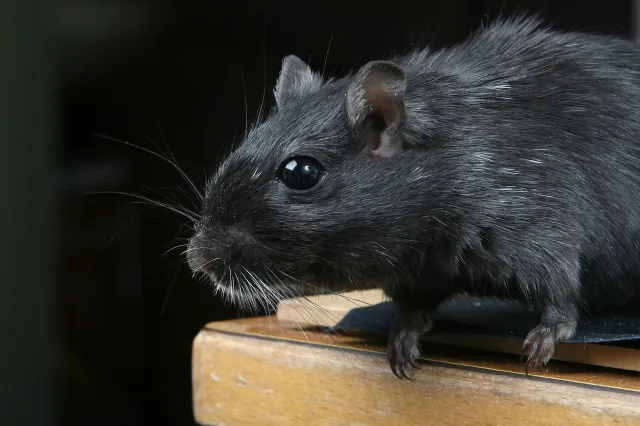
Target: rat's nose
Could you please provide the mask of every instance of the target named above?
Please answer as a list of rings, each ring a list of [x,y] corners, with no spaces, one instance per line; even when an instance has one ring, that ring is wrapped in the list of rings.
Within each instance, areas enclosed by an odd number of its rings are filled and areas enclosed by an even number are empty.
[[[215,274],[216,270],[222,262],[210,251],[205,247],[197,246],[195,241],[192,241],[189,245],[187,253],[187,263],[194,274],[199,272],[208,275]]]
[[[258,254],[255,241],[245,232],[230,227],[225,233],[217,232],[214,238],[205,237],[201,234],[194,235],[189,243],[187,251],[187,261],[191,270],[195,273],[200,272],[210,276],[219,278],[229,269],[233,270],[244,265],[253,266],[257,260]]]
[[[186,252],[187,263],[194,274],[201,273],[210,276],[215,273],[220,263],[217,255],[208,240],[202,232],[198,232],[193,235],[189,241]]]

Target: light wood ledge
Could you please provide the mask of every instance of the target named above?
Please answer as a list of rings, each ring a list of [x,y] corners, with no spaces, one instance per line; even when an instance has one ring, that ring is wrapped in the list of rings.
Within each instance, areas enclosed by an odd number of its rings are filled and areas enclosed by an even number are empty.
[[[318,328],[301,330],[297,324],[272,318],[259,317],[208,324],[196,337],[193,347],[193,403],[195,419],[202,425],[427,425],[542,425],[553,424],[599,425],[619,423],[640,425],[640,373],[555,361],[546,372],[535,373],[528,378],[523,374],[516,356],[431,342],[425,346],[420,370],[415,372],[413,381],[399,380],[391,372],[384,356],[385,337],[327,332]]]

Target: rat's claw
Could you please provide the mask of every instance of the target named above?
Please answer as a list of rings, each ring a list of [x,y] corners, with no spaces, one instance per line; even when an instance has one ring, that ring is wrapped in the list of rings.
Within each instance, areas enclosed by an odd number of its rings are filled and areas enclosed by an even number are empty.
[[[404,378],[408,379],[409,380],[413,380],[409,374],[410,372],[410,368],[409,366],[405,364],[403,367],[403,374]]]
[[[408,361],[412,368],[420,370],[418,369],[420,369],[419,365],[418,365],[416,360],[411,357]]]
[[[419,370],[418,361],[420,355],[419,348],[419,334],[412,331],[401,330],[401,331],[392,333],[389,340],[387,351],[387,355],[392,372],[400,379],[406,378],[412,380],[410,375],[412,367]]]
[[[398,372],[398,367],[396,363],[392,361],[390,361],[390,363],[391,369],[394,374],[397,378],[402,379],[402,377]]]
[[[392,371],[397,378],[402,379],[406,376],[404,370],[403,365],[395,351],[390,351],[388,354],[389,363]]]

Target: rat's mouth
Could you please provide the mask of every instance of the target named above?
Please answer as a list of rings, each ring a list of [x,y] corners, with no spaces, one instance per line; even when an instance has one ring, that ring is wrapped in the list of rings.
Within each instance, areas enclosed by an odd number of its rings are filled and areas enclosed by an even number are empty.
[[[210,272],[206,274],[211,283],[215,285],[219,285],[221,283],[220,278],[215,272]]]
[[[223,298],[226,302],[254,312],[274,309],[281,300],[316,294],[325,294],[350,288],[349,281],[343,271],[338,269],[333,265],[304,261],[296,262],[289,256],[279,258],[247,255],[241,250],[236,251],[237,256],[231,256],[234,252],[217,240],[206,239],[199,233],[192,237],[186,252],[187,262],[194,276],[204,278],[217,294]]]

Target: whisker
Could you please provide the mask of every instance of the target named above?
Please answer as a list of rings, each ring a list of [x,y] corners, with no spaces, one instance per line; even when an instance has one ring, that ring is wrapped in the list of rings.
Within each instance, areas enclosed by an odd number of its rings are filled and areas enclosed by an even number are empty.
[[[181,259],[179,259],[164,266],[158,269],[151,272],[146,273],[144,276],[146,278],[150,277],[159,273],[165,271],[178,265],[183,265],[184,261]]]
[[[182,267],[184,264],[183,262],[179,262],[179,266],[176,269],[176,271],[173,278],[170,283],[169,287],[165,296],[163,302],[161,309],[160,316],[163,316],[166,310],[166,309],[171,292],[177,280]]]
[[[200,215],[189,209],[185,207],[180,205],[181,204],[174,196],[170,196],[161,192],[158,190],[147,186],[143,184],[141,186],[149,191],[154,193],[169,200],[175,204],[170,204],[164,201],[158,201],[161,203],[166,204],[166,206],[172,206],[181,210],[184,212],[189,214],[194,217],[199,217]],[[158,200],[151,200],[150,199],[151,203],[140,203],[142,204],[146,204],[157,207]],[[183,222],[179,224],[183,227],[186,227],[192,230],[194,230],[192,226]],[[132,196],[137,198],[141,197],[137,194],[131,193],[122,194]],[[191,222],[194,222],[192,218],[189,218]],[[109,193],[107,192],[95,192],[98,193]]]
[[[333,37],[333,34],[330,38],[327,49],[326,53],[323,67],[322,71],[322,75],[324,75],[326,68],[327,63],[330,49]]]
[[[189,214],[191,213],[183,209],[179,206],[163,205],[158,204],[157,200],[152,200],[148,202],[146,201],[131,201],[131,204],[139,204],[148,206],[153,207],[160,207],[168,209],[175,212],[188,219],[194,222],[193,218],[187,216],[184,214]],[[192,231],[196,231],[193,225],[178,222],[183,226],[191,230]],[[168,207],[173,207],[182,211],[175,211]],[[105,192],[99,192],[98,194],[108,194]],[[149,216],[152,217],[165,217],[163,216]],[[121,194],[124,195],[133,195],[131,194]],[[91,193],[87,192],[86,194],[88,195]]]
[[[192,272],[195,274],[198,272],[200,272],[202,268],[203,268],[218,260],[220,260],[220,258],[214,258],[206,262],[201,265],[195,270]]]
[[[268,296],[265,290],[273,296],[275,302],[279,301],[280,297],[280,295],[278,295],[267,285],[253,273],[247,269],[243,267],[243,268],[253,279],[260,287],[263,292],[264,296],[268,298]]]
[[[302,312],[298,311],[298,312],[309,324],[321,324],[323,319],[320,314],[324,314],[336,323],[338,319],[326,309],[320,306],[303,295],[296,295],[291,288],[286,285],[280,278],[276,276],[271,268],[267,268],[267,274],[279,282],[283,289],[286,289],[286,292],[291,299],[290,300],[298,307],[302,309]],[[329,332],[333,332],[334,334],[339,335],[336,330],[329,329]],[[308,306],[304,302],[306,301],[312,306]]]
[[[258,122],[262,121],[263,115],[263,111],[265,100],[267,81],[267,57],[266,44],[267,22],[265,18],[263,33],[263,88],[262,97],[259,109],[258,116]]]
[[[328,316],[334,321],[338,320],[335,316],[319,305],[307,297],[302,294],[293,305],[303,310],[297,312],[307,321],[312,324],[318,324],[323,321],[316,321],[320,318],[318,314],[322,313]],[[334,327],[325,327],[324,330],[326,335],[334,346],[338,345],[334,337],[342,336],[339,330]],[[365,388],[370,396],[375,402],[375,397],[372,391],[365,381],[364,382]],[[284,285],[282,281],[279,277],[274,275],[275,272],[271,268],[267,268],[277,281]],[[352,365],[354,371],[358,371],[355,365],[349,358],[347,358]],[[292,289],[287,291],[294,297]],[[313,308],[317,309],[321,312],[316,312]],[[362,302],[364,304],[368,305],[368,303]],[[363,376],[362,379],[367,380]],[[301,330],[304,335],[304,330]],[[284,287],[288,289],[290,287]],[[310,306],[307,306],[307,302]],[[294,320],[299,325],[298,322]]]
[[[198,200],[204,200],[202,195],[193,182],[179,166],[175,163],[169,159],[164,156],[153,151],[143,147],[124,140],[119,139],[105,135],[101,134],[93,134],[99,137],[126,145],[140,150],[152,155],[168,163],[178,172],[193,191],[198,198]]]
[[[175,169],[179,171],[184,181],[186,181],[189,185],[192,182],[185,173],[183,173],[182,169],[179,165],[177,160],[171,151],[168,145],[164,139],[164,144],[167,149],[167,154],[144,132],[140,132],[142,136],[156,148],[159,152],[162,157],[171,164]],[[185,196],[193,205],[197,207],[199,205],[198,201],[202,201],[202,197],[200,196],[200,192],[196,189],[195,185],[190,185],[195,192],[198,198],[195,202],[180,185],[172,181],[176,186]],[[162,135],[162,131],[159,126],[159,128]]]
[[[337,295],[335,296],[341,297],[357,306],[370,306],[370,303],[354,298],[350,297],[338,292],[331,291],[330,294]],[[325,290],[320,287],[301,280],[293,277],[290,275],[280,271],[281,274],[285,276],[291,280],[298,282],[306,286],[319,290]]]
[[[323,314],[327,315],[330,319],[334,321],[338,321],[338,317],[337,317],[326,309],[322,307],[315,302],[312,301],[312,300],[305,296],[301,296],[301,299],[308,303],[314,308],[320,310]]]
[[[175,246],[172,247],[161,254],[162,257],[166,256],[169,253],[175,250],[181,248],[186,247],[190,244],[189,243],[185,243],[183,244],[179,244]],[[179,255],[181,256],[187,253],[184,251]]]
[[[250,273],[247,269],[243,267],[242,274],[248,282],[252,284],[252,285],[256,291],[255,295],[259,302],[262,306],[265,312],[269,313],[271,309],[271,301],[268,294],[265,291],[263,283]],[[261,292],[261,295],[258,294],[258,291]],[[249,276],[246,275],[249,274]]]
[[[165,208],[183,216],[195,223],[199,221],[199,217],[191,212],[183,208],[178,206],[174,206],[137,194],[119,191],[101,191],[95,192],[92,191],[84,193],[88,195],[91,194],[95,195],[99,194],[106,195],[121,195],[128,196],[139,199],[145,201],[151,205]]]
[[[250,303],[254,313],[258,313],[258,304],[262,305],[262,300],[260,296],[257,291],[256,284],[251,281],[246,275],[243,270],[238,271],[244,279],[244,281],[249,285],[245,286],[249,289],[250,296],[248,299],[248,303]]]
[[[243,72],[241,67],[239,63],[238,65],[238,69],[239,68],[242,85],[243,91],[244,100],[245,114],[245,121],[244,138],[246,139],[248,135],[249,128],[248,121],[248,111],[247,94],[245,81]]]
[[[203,246],[198,246],[200,247],[195,247],[189,248],[183,251],[180,255],[184,255],[192,251],[198,250],[202,250],[213,251],[213,249],[209,247]]]
[[[177,166],[179,166],[176,156],[173,153],[170,148],[161,126],[159,120],[155,120],[160,134],[160,136],[167,151],[168,155],[176,165]],[[163,153],[163,155],[167,156],[167,155]]]

